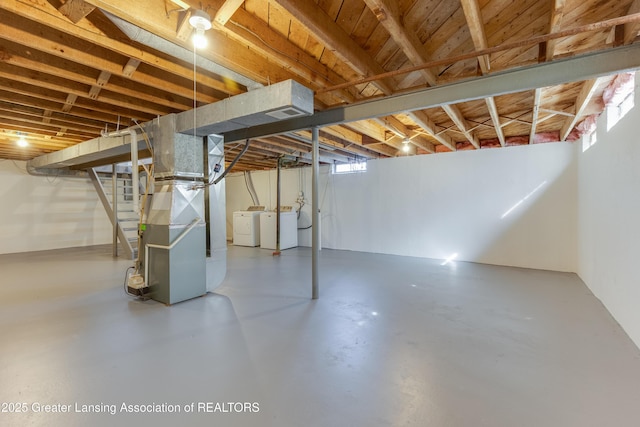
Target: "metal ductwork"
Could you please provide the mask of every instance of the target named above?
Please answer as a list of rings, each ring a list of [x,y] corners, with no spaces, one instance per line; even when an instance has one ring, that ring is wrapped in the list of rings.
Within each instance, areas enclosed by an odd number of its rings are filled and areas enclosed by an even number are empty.
[[[131,153],[131,140],[127,131],[120,136],[116,137],[101,136],[64,149],[43,155],[37,157],[28,161],[28,167],[35,169],[53,169],[71,167],[88,163],[94,163],[104,161],[104,164],[111,164],[110,159],[127,155]],[[139,150],[146,149],[145,144],[138,144]],[[136,138],[139,142],[142,138],[139,134]]]
[[[207,291],[206,264],[206,231],[204,189],[195,187],[194,183],[204,181],[203,138],[177,133],[175,127],[176,115],[172,114],[153,120],[152,138],[154,142],[154,192],[144,220],[144,230],[142,240],[143,255],[140,270],[144,272],[144,279],[150,297],[167,305],[204,295]]]
[[[313,91],[292,80],[287,80],[261,89],[237,95],[223,100],[181,113],[177,115],[176,126],[177,132],[202,136],[213,134],[222,134],[234,130],[240,130],[262,124],[309,115],[313,113]]]
[[[132,294],[147,296],[166,304],[172,304],[203,295],[221,284],[226,272],[226,238],[224,185],[212,185],[217,174],[224,173],[224,133],[288,118],[313,114],[313,92],[293,81],[286,81],[258,89],[189,111],[160,117],[141,126],[150,139],[154,160],[154,193],[147,199],[141,226],[142,234],[141,245],[134,274],[128,277],[128,288]],[[118,155],[137,151],[136,142],[140,136],[130,128],[119,132],[114,136],[97,138],[60,151],[37,157],[28,163],[29,168],[61,168],[103,161],[107,163]]]
[[[241,130],[255,125],[276,122],[284,115],[289,118],[307,116],[313,113],[313,91],[292,80],[282,82],[231,97],[226,99],[175,115],[175,133],[203,136]],[[29,166],[36,169],[45,168],[59,168],[83,165],[90,162],[96,164],[102,161],[106,164],[112,163],[111,159],[130,153],[130,138],[123,136],[117,137],[100,137],[54,152],[37,157],[28,162]],[[178,143],[177,156],[186,156],[185,152],[190,150],[188,141]],[[149,134],[155,120],[141,125]],[[144,143],[138,145],[140,150],[146,148]],[[136,139],[141,140],[142,136],[138,134]]]
[[[158,36],[105,11],[102,11],[106,17],[110,19],[119,29],[133,41],[137,42],[170,55],[183,61],[193,64],[194,56],[193,52]],[[264,85],[227,68],[206,58],[201,57],[198,60],[198,67],[232,80],[246,87],[251,90],[263,87]]]

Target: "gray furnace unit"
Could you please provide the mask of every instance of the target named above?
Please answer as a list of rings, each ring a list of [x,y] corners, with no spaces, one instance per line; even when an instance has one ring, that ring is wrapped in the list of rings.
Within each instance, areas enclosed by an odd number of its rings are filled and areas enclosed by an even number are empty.
[[[160,117],[152,121],[152,133],[154,169],[154,191],[145,213],[140,254],[140,273],[144,276],[145,296],[169,305],[204,295],[209,290],[208,283],[215,281],[217,286],[224,277],[224,271],[218,273],[215,263],[207,262],[207,235],[212,251],[226,251],[226,222],[224,216],[224,193],[211,185],[215,176],[210,169],[217,163],[224,164],[223,151],[224,140],[221,135],[227,132],[283,119],[313,114],[313,92],[290,80],[239,95],[186,112]],[[224,186],[224,180],[215,186]]]

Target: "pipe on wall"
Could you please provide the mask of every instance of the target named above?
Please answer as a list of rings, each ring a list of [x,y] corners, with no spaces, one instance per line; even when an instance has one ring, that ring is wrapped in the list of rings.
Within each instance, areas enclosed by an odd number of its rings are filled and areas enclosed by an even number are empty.
[[[132,170],[132,181],[133,203],[133,211],[138,214],[140,213],[139,198],[139,182],[138,159],[138,154],[137,133],[132,127],[124,130],[104,134],[105,137],[116,137],[129,135],[130,139]]]

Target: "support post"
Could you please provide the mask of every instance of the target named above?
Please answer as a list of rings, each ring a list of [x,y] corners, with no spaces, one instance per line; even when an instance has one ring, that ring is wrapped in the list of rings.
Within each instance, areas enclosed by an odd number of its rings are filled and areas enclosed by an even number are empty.
[[[112,214],[113,236],[113,257],[118,257],[118,213],[117,180],[117,166],[114,162],[112,165]]]
[[[279,157],[277,161],[277,189],[276,212],[276,248],[274,253],[273,251],[273,256],[278,256],[281,254],[280,245],[281,211],[281,157]]]
[[[312,299],[319,299],[319,250],[320,238],[319,233],[320,229],[319,224],[320,218],[319,195],[318,191],[319,183],[319,127],[313,127],[312,130],[312,191]]]

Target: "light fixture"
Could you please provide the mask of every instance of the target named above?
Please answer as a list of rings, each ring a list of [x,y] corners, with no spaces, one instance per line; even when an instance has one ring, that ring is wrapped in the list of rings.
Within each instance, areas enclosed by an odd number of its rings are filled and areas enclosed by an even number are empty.
[[[19,138],[17,141],[17,145],[21,147],[26,147],[29,145],[23,134],[19,134]]]
[[[409,138],[405,138],[402,142],[402,151],[406,153],[408,153],[410,150],[410,140]]]
[[[192,39],[194,45],[197,49],[201,49],[207,47],[207,40],[205,36],[205,31],[211,29],[212,25],[210,16],[205,12],[201,10],[193,10],[191,15],[189,19],[189,23],[194,29],[194,33]]]

